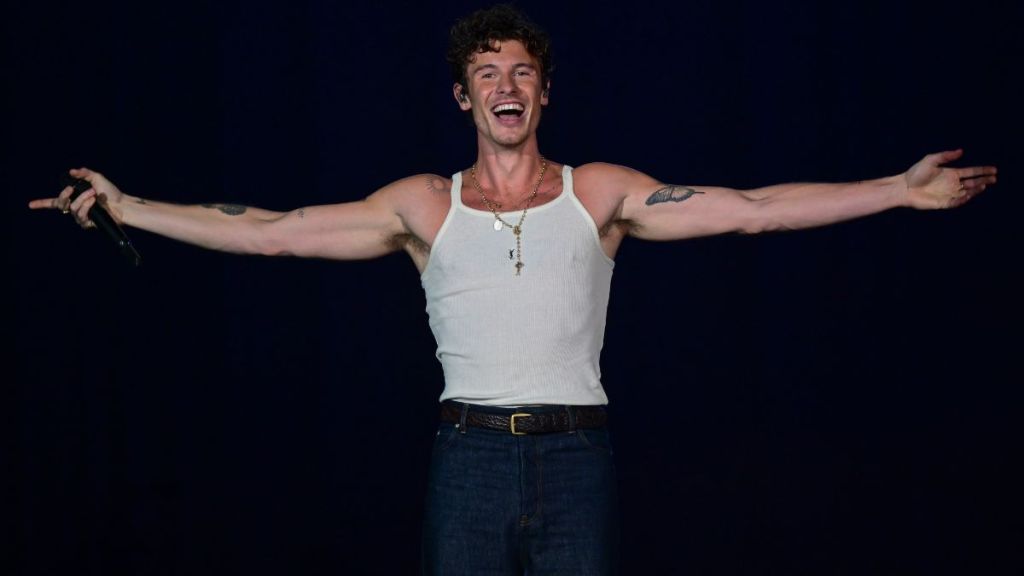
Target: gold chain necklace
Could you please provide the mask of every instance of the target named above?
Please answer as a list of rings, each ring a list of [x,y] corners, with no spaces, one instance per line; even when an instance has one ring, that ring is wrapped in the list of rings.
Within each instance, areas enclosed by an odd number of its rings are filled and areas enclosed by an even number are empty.
[[[513,225],[503,220],[499,214],[496,207],[486,196],[476,177],[476,163],[472,166],[470,174],[472,182],[474,186],[480,195],[484,203],[491,211],[495,218],[494,227],[495,231],[501,231],[504,225],[510,227],[516,239],[516,262],[515,264],[516,276],[519,276],[524,265],[522,261],[522,252],[521,235],[527,212],[538,192],[548,165],[545,158],[541,157],[541,167],[539,176],[533,191],[529,197],[517,224]]]

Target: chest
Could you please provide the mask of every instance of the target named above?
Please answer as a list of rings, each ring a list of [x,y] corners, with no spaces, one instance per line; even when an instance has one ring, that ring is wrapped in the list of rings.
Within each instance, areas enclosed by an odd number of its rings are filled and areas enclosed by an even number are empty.
[[[486,195],[479,190],[471,186],[463,186],[460,192],[462,205],[472,210],[490,213],[497,212],[503,216],[516,217],[525,211],[528,215],[530,211],[550,203],[559,197],[563,190],[563,185],[559,182],[546,185],[540,188],[534,197],[528,194],[518,198],[512,197],[498,198],[493,195]]]
[[[574,198],[563,195],[532,210],[523,218],[521,213],[499,213],[501,220],[496,220],[492,212],[460,206],[453,210],[436,237],[430,251],[430,266],[434,273],[449,279],[462,278],[471,286],[496,278],[503,282],[511,275],[534,278],[539,274],[546,278],[560,278],[565,272],[586,276],[588,270],[596,265],[607,266],[589,217]]]
[[[476,188],[463,182],[449,180],[449,193],[432,195],[423,199],[416,210],[407,215],[405,222],[412,239],[406,249],[421,272],[429,259],[431,251],[452,211],[452,201],[451,186],[458,186],[457,196],[461,202],[459,209],[477,216],[483,225],[497,228],[493,212],[497,212],[503,222],[497,232],[505,232],[493,238],[507,238],[500,253],[507,258],[515,258],[515,238],[511,231],[511,227],[522,224],[523,233],[536,225],[537,215],[547,211],[551,204],[559,200],[564,192],[563,178],[559,178],[555,181],[544,183],[538,190],[536,197],[527,205],[526,199],[498,202],[482,193]],[[571,192],[595,227],[603,250],[606,256],[613,258],[625,234],[623,228],[616,225],[616,205],[589,189],[576,184]],[[570,197],[562,201],[574,202]]]

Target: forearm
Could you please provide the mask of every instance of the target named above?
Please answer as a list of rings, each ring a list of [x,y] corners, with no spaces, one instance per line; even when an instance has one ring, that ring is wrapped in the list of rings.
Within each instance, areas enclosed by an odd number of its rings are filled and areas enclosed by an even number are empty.
[[[772,186],[740,192],[752,205],[751,218],[744,231],[749,233],[817,227],[873,214],[906,204],[907,185],[903,174],[879,179],[848,183],[795,183]]]
[[[275,253],[266,230],[267,224],[283,217],[286,213],[228,204],[181,205],[144,199],[125,195],[115,208],[123,224],[209,249],[242,254],[270,254]]]

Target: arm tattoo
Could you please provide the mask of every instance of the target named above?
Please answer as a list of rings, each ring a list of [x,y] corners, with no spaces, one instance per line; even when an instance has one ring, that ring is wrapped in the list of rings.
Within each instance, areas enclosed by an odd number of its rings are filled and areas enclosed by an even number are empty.
[[[304,209],[299,209],[297,212],[298,218],[303,219],[305,214]]]
[[[430,191],[436,193],[448,192],[448,186],[446,186],[444,181],[442,178],[435,176],[427,176],[427,186]]]
[[[248,207],[232,204],[202,204],[201,206],[205,208],[217,209],[223,213],[231,216],[244,214]]]
[[[704,192],[698,191],[692,188],[676,185],[666,185],[653,193],[645,202],[649,206],[670,201],[673,202],[681,202],[686,200],[695,194],[704,194]]]
[[[142,198],[139,198],[135,201],[139,204],[147,204],[146,200]]]

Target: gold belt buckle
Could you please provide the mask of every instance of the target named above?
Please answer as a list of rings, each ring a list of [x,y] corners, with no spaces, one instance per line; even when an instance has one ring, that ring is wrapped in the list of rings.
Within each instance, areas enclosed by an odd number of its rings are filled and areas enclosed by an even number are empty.
[[[512,435],[526,435],[526,432],[520,432],[516,430],[516,417],[530,417],[532,414],[524,413],[516,413],[511,415],[510,420],[510,427]]]

